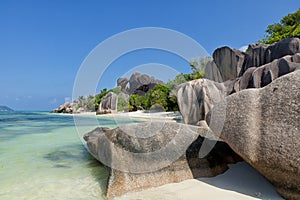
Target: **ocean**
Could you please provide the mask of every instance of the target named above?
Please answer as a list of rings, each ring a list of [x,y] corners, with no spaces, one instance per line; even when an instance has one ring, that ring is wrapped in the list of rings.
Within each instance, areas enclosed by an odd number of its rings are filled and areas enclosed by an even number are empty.
[[[52,199],[89,199],[106,199],[104,198],[108,176],[108,169],[92,157],[86,149],[82,140],[82,135],[77,133],[74,121],[72,115],[57,114],[53,114],[46,112],[0,112],[0,200],[29,199]],[[138,122],[127,118],[117,120],[101,117],[97,117],[99,125],[111,128],[115,127],[120,124]],[[84,126],[84,130],[93,130],[94,125],[88,123],[91,116],[80,116],[81,121],[85,121]]]

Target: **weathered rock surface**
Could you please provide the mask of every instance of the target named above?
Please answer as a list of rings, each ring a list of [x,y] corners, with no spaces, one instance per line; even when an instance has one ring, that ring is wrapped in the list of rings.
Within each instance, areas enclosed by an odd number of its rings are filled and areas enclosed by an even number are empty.
[[[248,47],[247,53],[242,52],[238,50],[227,47],[222,47],[215,50],[213,54],[213,61],[207,64],[206,69],[206,74],[205,78],[219,82],[230,80],[240,77],[250,68],[255,67],[259,67],[267,64],[272,62],[285,56],[292,56],[300,52],[300,39],[296,37],[284,39],[271,45],[260,44],[253,44]],[[293,60],[289,62],[300,62],[298,61],[293,61]],[[221,79],[219,76],[220,73]],[[215,63],[216,65],[212,64]]]
[[[216,82],[217,82],[221,83],[225,81],[223,79],[218,68],[213,60],[211,61],[210,61],[206,64],[205,69],[205,73],[204,78],[215,81]]]
[[[162,81],[149,76],[145,74],[142,74],[138,72],[134,72],[131,76],[129,80],[129,87],[128,94],[132,94],[135,90],[143,85],[147,85],[152,83],[153,84],[160,84],[164,83]]]
[[[259,89],[250,89],[244,90],[226,97],[226,108],[221,106],[222,104],[215,105],[212,109],[215,113],[222,113],[222,109],[226,109],[226,118],[222,132],[221,137],[232,149],[270,181],[281,195],[287,199],[300,199],[300,103],[300,70],[287,74],[277,79],[266,87]],[[210,121],[212,128],[219,123],[216,116],[214,121]]]
[[[300,53],[290,56],[286,56],[282,58],[273,60],[271,63],[266,64],[259,67],[254,67],[248,68],[244,74],[240,77],[236,79],[234,88],[234,92],[237,92],[244,89],[249,88],[260,88],[266,86],[279,77],[294,71],[300,69]]]
[[[184,121],[186,124],[190,124],[195,125],[200,121],[205,119],[206,114],[210,111],[213,105],[219,102],[224,99],[227,94],[227,89],[224,84],[215,82],[207,79],[199,79],[197,80],[189,81],[189,82],[182,84],[178,86],[177,97],[178,105]]]
[[[109,92],[109,93],[105,95],[99,105],[99,107],[97,113],[98,114],[105,114],[115,112],[117,112],[118,97],[115,93],[111,92]]]
[[[243,69],[240,74],[242,74],[250,67],[258,67],[264,65],[273,61],[273,60],[281,58],[288,55],[293,55],[297,53],[300,53],[300,39],[296,37],[292,37],[294,38],[287,38],[280,41],[271,45],[257,44],[253,44],[248,46],[248,52]]]
[[[146,96],[146,93],[150,90],[154,88],[157,84],[155,83],[149,83],[151,84],[143,85],[139,87],[134,91],[133,90],[133,94],[136,94],[140,96]]]
[[[227,46],[216,49],[213,54],[213,58],[215,63],[218,68],[223,81],[225,81],[236,78],[240,73],[241,69],[242,70],[245,59],[245,53],[241,51],[227,47],[225,47]]]
[[[218,142],[214,148],[208,155],[203,158],[199,158],[199,151],[203,141],[203,136],[208,136],[213,134],[208,134],[209,130],[201,127],[187,125],[170,122],[144,122],[146,123],[124,125],[114,129],[98,128],[85,135],[84,138],[91,153],[104,164],[110,166],[110,175],[106,194],[108,198],[121,195],[130,191],[136,191],[169,183],[182,181],[188,179],[200,177],[208,177],[217,175],[224,172],[228,169],[227,163],[231,163],[241,160],[224,142]],[[213,137],[210,139],[217,139]]]
[[[126,93],[128,89],[127,85],[129,81],[127,78],[119,78],[117,81],[117,86],[119,86],[120,87],[122,92]]]
[[[76,111],[77,103],[73,103],[67,102],[61,105],[57,108],[51,111],[51,113],[68,113],[66,114],[78,113],[77,109]]]

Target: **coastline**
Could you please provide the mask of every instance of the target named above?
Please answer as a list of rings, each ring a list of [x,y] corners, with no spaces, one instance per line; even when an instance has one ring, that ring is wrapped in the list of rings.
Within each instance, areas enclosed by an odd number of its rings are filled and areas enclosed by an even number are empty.
[[[96,117],[113,118],[117,117],[128,118],[132,118],[144,120],[164,120],[170,121],[177,122],[182,120],[181,117],[180,113],[178,111],[160,112],[156,112],[138,111],[135,111],[131,112],[118,112],[106,114],[98,115],[96,115],[96,112],[91,112],[71,113],[51,113],[53,114],[64,115],[83,116],[90,117],[94,116]]]
[[[95,115],[98,116],[111,118],[118,117],[127,117],[132,118],[150,120],[148,119],[155,120],[164,120],[176,122],[177,120],[181,120],[181,116],[179,112],[172,112],[174,111],[168,112],[156,112],[138,111],[135,111],[131,112],[120,112],[107,114],[99,115]]]

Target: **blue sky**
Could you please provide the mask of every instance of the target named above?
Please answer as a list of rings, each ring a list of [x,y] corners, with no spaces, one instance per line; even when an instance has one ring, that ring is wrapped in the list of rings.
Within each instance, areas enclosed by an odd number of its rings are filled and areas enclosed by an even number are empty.
[[[44,0],[28,1],[0,0],[0,67],[1,71],[0,86],[0,105],[7,105],[18,110],[50,110],[63,103],[65,99],[72,96],[73,85],[78,69],[86,57],[99,43],[116,34],[130,29],[144,27],[162,27],[175,30],[185,34],[197,41],[211,54],[215,48],[225,45],[237,48],[253,43],[262,38],[267,25],[277,22],[284,16],[299,9],[299,2],[295,0],[232,0],[182,1],[160,0],[143,1],[139,0],[118,1],[66,0]],[[123,56],[114,62],[101,79],[98,89],[114,87],[116,83],[116,78],[132,68],[147,63],[159,63],[173,67],[178,71],[186,73],[190,71],[188,64],[182,59],[164,52],[152,50],[134,52]]]

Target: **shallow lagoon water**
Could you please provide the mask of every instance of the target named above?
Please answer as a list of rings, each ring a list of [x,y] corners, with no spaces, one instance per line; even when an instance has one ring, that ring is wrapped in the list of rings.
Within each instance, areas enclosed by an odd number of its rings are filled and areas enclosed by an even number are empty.
[[[76,131],[74,124],[73,117],[69,115],[50,114],[46,112],[0,112],[0,200],[27,199],[105,199],[104,196],[108,174],[108,170],[91,156],[86,149]],[[117,126],[114,119],[110,119],[98,117],[99,123],[103,126],[112,128]],[[118,119],[118,123],[129,123],[136,122],[129,119]],[[94,126],[87,124],[85,130],[92,130]],[[84,120],[88,122],[89,118],[84,116]]]

